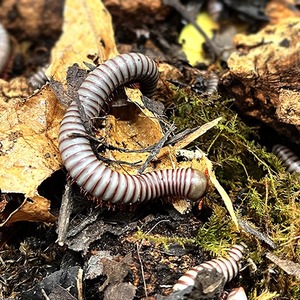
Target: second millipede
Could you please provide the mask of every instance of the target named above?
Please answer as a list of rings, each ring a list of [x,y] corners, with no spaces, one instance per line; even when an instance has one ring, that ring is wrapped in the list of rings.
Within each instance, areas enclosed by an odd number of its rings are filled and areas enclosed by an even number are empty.
[[[33,87],[32,88],[36,89],[40,89],[42,86],[46,84],[49,79],[47,77],[45,73],[48,67],[49,66],[42,66],[44,67],[39,67],[35,73],[31,76],[30,77],[28,80],[29,85]]]
[[[227,250],[229,257],[226,258],[220,257],[204,262],[197,266],[190,269],[182,276],[181,276],[173,287],[173,291],[178,291],[183,290],[190,286],[194,286],[197,275],[201,270],[206,269],[211,269],[215,268],[218,272],[223,274],[225,278],[225,282],[231,281],[239,272],[241,268],[241,264],[240,262],[243,256],[244,251],[246,246],[241,244],[233,246]]]
[[[206,89],[205,93],[208,95],[211,95],[217,92],[218,88],[219,78],[219,76],[213,72],[210,72],[209,77],[206,82]]]
[[[66,113],[61,123],[58,141],[62,160],[71,177],[85,191],[93,196],[96,201],[108,201],[112,203],[137,203],[147,201],[164,196],[178,195],[194,201],[199,200],[206,190],[207,184],[207,177],[201,172],[191,168],[185,168],[161,170],[137,175],[126,175],[114,171],[102,161],[99,161],[93,151],[89,140],[82,135],[87,133],[82,121],[77,103],[74,99]],[[80,101],[87,117],[93,125],[93,119],[108,113],[112,96],[116,89],[127,83],[134,82],[139,82],[141,92],[150,98],[155,92],[159,74],[155,62],[142,54],[136,53],[129,53],[120,55],[103,63],[91,72],[83,82],[78,91]],[[74,134],[81,135],[80,137],[74,137]]]
[[[298,156],[287,147],[283,145],[277,144],[273,146],[272,151],[281,161],[284,166],[286,167],[287,171],[291,173],[295,172],[296,173],[300,173],[300,160],[299,156]]]
[[[0,74],[3,70],[4,66],[5,66],[9,56],[10,51],[10,47],[9,38],[6,30],[0,22]]]

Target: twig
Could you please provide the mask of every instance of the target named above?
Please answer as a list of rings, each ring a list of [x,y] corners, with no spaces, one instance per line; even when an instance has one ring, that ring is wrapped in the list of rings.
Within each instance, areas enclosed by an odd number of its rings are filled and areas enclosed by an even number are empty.
[[[143,264],[140,256],[139,249],[139,245],[140,244],[136,243],[137,251],[138,258],[140,263],[142,276],[143,283],[144,287],[145,295],[146,299],[148,297],[147,288],[145,280],[144,271]]]
[[[70,181],[68,180],[66,185],[65,186],[65,191],[62,197],[62,201],[59,214],[58,223],[58,230],[57,228],[58,236],[57,241],[60,246],[63,246],[66,238],[69,222],[73,204],[72,198],[71,185]]]

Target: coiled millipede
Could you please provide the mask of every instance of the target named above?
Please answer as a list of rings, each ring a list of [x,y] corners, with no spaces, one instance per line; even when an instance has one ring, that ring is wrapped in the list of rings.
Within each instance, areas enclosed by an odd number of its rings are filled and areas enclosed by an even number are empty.
[[[243,253],[246,247],[243,243],[238,245],[235,245],[231,248],[227,250],[229,257],[226,258],[222,257],[216,258],[205,262],[197,266],[192,268],[186,272],[183,276],[181,276],[173,287],[173,291],[178,291],[183,290],[190,286],[195,286],[195,280],[197,276],[198,272],[204,269],[211,269],[215,268],[219,273],[223,274],[225,279],[225,283],[231,281],[239,272],[241,268],[241,260],[243,256]]]
[[[9,55],[10,51],[10,47],[9,38],[6,30],[0,22],[0,74],[3,70],[3,69],[7,62]]]
[[[96,201],[108,201],[112,203],[134,203],[146,201],[163,196],[178,195],[193,200],[197,200],[204,194],[207,184],[206,176],[200,171],[190,168],[171,169],[155,171],[143,174],[133,175],[122,174],[112,170],[103,161],[99,161],[92,149],[89,139],[83,136],[87,133],[82,120],[77,102],[73,100],[66,113],[61,123],[58,141],[62,160],[71,177],[84,191],[94,196]],[[108,113],[112,95],[117,88],[127,83],[139,81],[142,93],[149,97],[154,94],[158,80],[158,70],[155,62],[142,54],[134,53],[120,55],[103,63],[91,72],[84,81],[78,90],[79,100],[87,117],[93,125],[95,118]]]
[[[300,173],[300,160],[299,156],[298,156],[288,148],[285,146],[278,144],[277,144],[273,146],[272,151],[281,161],[284,166],[286,167],[287,171],[291,173],[295,172],[296,173]]]

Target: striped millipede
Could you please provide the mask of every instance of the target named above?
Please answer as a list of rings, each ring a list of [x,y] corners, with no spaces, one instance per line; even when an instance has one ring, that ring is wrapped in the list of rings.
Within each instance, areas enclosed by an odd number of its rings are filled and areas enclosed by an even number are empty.
[[[0,22],[0,75],[3,70],[4,66],[5,66],[9,56],[10,52],[10,47],[9,38],[6,30]],[[43,67],[39,69],[38,70],[38,71],[29,78],[28,82],[33,88],[37,89],[43,86],[48,80],[48,79],[45,74],[45,69],[46,71],[47,67]]]
[[[83,136],[87,132],[82,121],[77,101],[73,100],[62,121],[59,134],[59,148],[63,162],[72,179],[86,192],[93,196],[98,201],[108,201],[112,203],[122,202],[127,203],[134,203],[146,201],[163,196],[178,195],[193,200],[197,200],[204,194],[207,184],[206,176],[200,171],[190,168],[185,168],[162,170],[136,175],[125,175],[112,170],[102,161],[98,160],[92,148],[89,139]],[[108,113],[111,97],[117,88],[127,83],[139,81],[142,93],[149,97],[154,94],[158,80],[158,70],[155,62],[142,54],[134,53],[120,55],[103,63],[91,72],[84,81],[78,90],[79,100],[87,117],[91,122],[97,117]]]
[[[207,79],[205,83],[206,87],[206,91],[204,92],[208,95],[211,95],[217,92],[218,88],[219,80],[219,76],[213,72],[210,72],[209,74],[209,78]]]
[[[298,156],[288,148],[285,146],[278,144],[277,144],[273,146],[272,151],[281,161],[284,166],[286,167],[288,172],[293,173],[293,172],[300,173],[300,160],[299,156]]]
[[[226,282],[231,281],[238,273],[241,268],[241,264],[240,262],[243,256],[244,251],[246,246],[241,244],[239,245],[235,245],[231,248],[227,250],[229,257],[226,258],[222,257],[216,258],[205,262],[197,266],[192,268],[186,272],[183,276],[181,276],[173,287],[173,291],[178,291],[183,290],[190,286],[195,286],[195,280],[197,276],[198,272],[204,269],[211,269],[215,268],[218,272],[223,274]]]
[[[38,68],[37,72],[32,75],[28,80],[28,83],[35,89],[39,89],[44,85],[45,85],[48,80],[47,76],[45,74],[46,69],[47,71],[48,66],[45,66]]]
[[[4,67],[6,64],[10,51],[10,47],[9,38],[7,32],[1,23],[0,24],[0,73],[2,72]]]

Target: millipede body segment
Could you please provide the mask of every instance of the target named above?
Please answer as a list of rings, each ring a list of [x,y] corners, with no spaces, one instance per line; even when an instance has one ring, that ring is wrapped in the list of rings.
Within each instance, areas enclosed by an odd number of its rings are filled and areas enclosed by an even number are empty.
[[[287,171],[291,173],[295,172],[296,173],[300,173],[300,158],[292,151],[287,147],[279,144],[277,144],[273,146],[272,151],[281,161],[284,166],[286,167]]]
[[[223,274],[226,282],[231,281],[239,272],[241,268],[241,264],[240,262],[243,256],[243,253],[245,249],[245,245],[234,245],[232,248],[228,249],[228,258],[221,257],[207,261],[197,266],[192,268],[186,272],[183,276],[181,276],[177,282],[173,287],[173,291],[178,291],[183,290],[190,286],[194,286],[197,275],[201,270],[206,269],[211,269],[215,268],[219,273]]]
[[[218,88],[219,78],[219,76],[213,72],[210,72],[209,77],[206,82],[206,93],[207,95],[211,95],[217,92]]]
[[[35,89],[39,89],[44,85],[47,83],[48,79],[45,73],[48,67],[49,66],[45,66],[38,68],[38,70],[28,79],[28,83]]]
[[[9,38],[6,30],[0,22],[0,74],[3,70],[3,69],[7,62],[9,55],[10,51],[10,47]]]
[[[80,187],[97,199],[114,203],[137,203],[168,195],[177,195],[185,197],[191,200],[197,200],[204,194],[207,184],[206,176],[200,171],[190,168],[185,168],[161,170],[137,175],[130,175],[122,174],[112,170],[103,161],[99,161],[92,149],[90,142],[87,137],[81,136],[87,133],[82,120],[77,102],[73,100],[62,121],[59,134],[59,148],[63,162],[70,175]],[[127,83],[134,82],[139,82],[141,92],[149,98],[154,94],[158,80],[158,70],[155,62],[142,54],[134,53],[120,55],[100,65],[89,74],[78,90],[79,100],[92,126],[95,118],[108,113],[112,96],[117,88]]]

